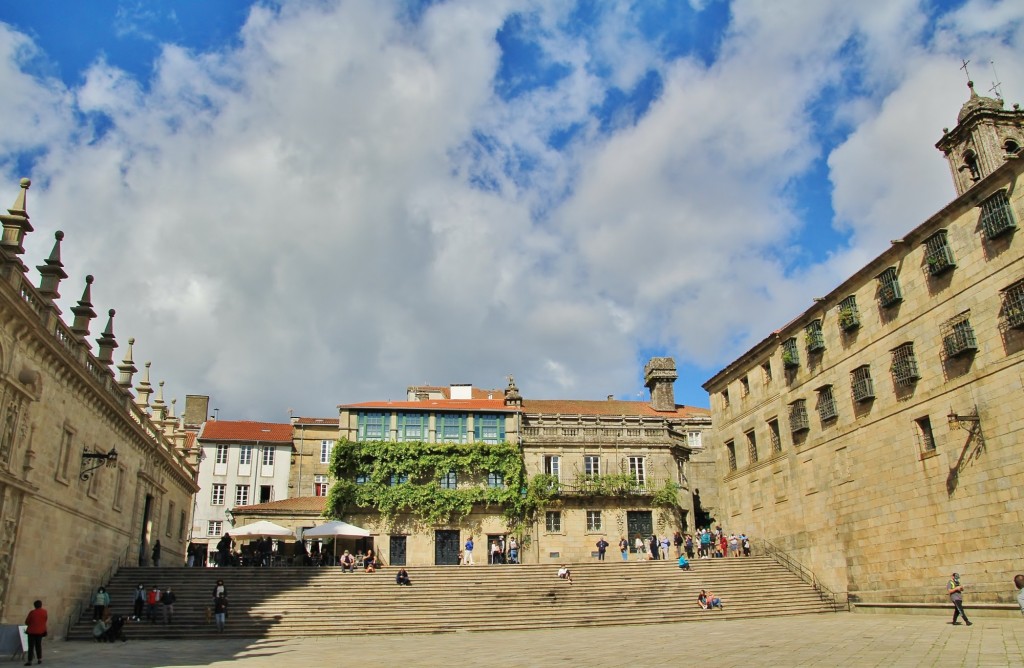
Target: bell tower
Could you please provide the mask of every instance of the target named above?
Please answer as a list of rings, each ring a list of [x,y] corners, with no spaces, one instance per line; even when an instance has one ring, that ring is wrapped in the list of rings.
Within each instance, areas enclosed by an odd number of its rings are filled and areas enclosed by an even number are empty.
[[[973,81],[968,81],[970,96],[959,112],[957,125],[952,129],[944,128],[942,137],[935,146],[944,153],[949,164],[958,197],[1009,159],[1024,159],[1021,149],[1024,144],[1024,113],[1018,104],[1014,104],[1012,110],[1006,110],[1002,99],[979,96],[975,90]]]

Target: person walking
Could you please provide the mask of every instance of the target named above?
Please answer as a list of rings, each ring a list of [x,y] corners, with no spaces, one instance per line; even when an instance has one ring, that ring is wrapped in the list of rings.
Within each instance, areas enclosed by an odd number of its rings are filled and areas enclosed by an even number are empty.
[[[659,542],[657,536],[652,534],[650,541],[650,560],[659,560]]]
[[[147,597],[144,585],[140,583],[134,593],[133,606],[133,621],[141,621],[143,612]]]
[[[27,662],[23,665],[28,666],[32,665],[33,653],[37,660],[37,665],[42,663],[42,640],[47,634],[47,612],[43,607],[42,600],[36,600],[33,604],[33,609],[28,614],[25,621],[26,628],[26,633],[29,645]]]
[[[155,624],[157,617],[157,609],[160,604],[162,593],[158,586],[154,585],[151,590],[147,593],[146,604],[146,615],[147,619],[151,624]]]
[[[214,600],[214,615],[218,632],[223,632],[225,627],[226,618],[228,606],[228,602],[226,594],[222,593]]]
[[[508,551],[509,559],[508,563],[513,564],[518,564],[518,542],[514,536],[510,537],[508,545]]]
[[[958,617],[962,616],[966,625],[971,627],[972,623],[968,619],[962,605],[964,587],[960,582],[960,578],[959,574],[954,572],[951,578],[947,584],[947,592],[954,607],[954,611],[952,625],[959,625]]]
[[[464,548],[464,561],[465,565],[474,565],[473,554],[474,543],[471,535],[466,542]]]
[[[626,538],[623,536],[619,543],[620,552],[621,552],[622,561],[626,562],[628,559],[629,544]]]
[[[104,619],[106,611],[110,604],[110,598],[104,587],[100,586],[93,599],[94,609],[93,622],[99,621]]]
[[[596,544],[596,546],[598,549],[598,561],[604,561],[606,553],[607,548],[610,544],[606,540],[603,535]]]
[[[683,536],[680,531],[675,531],[673,538],[673,542],[675,547],[677,560],[682,554],[682,550],[684,542]]]

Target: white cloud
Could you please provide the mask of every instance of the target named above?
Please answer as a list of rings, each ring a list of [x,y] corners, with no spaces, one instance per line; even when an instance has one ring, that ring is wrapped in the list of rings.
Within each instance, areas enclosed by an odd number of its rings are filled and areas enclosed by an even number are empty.
[[[65,229],[65,307],[79,298],[84,274],[94,272],[96,309],[117,308],[117,338],[138,337],[135,360],[153,359],[153,381],[167,378],[166,397],[210,392],[223,417],[285,419],[288,406],[300,414],[329,415],[337,402],[400,397],[407,383],[460,381],[498,387],[511,372],[526,396],[599,397],[638,391],[638,348],[666,347],[681,361],[710,365],[725,361],[784,322],[871,256],[880,245],[943,204],[951,191],[942,158],[932,146],[942,125],[951,125],[964,93],[944,90],[957,74],[951,46],[1009,20],[1016,27],[985,43],[1008,64],[1021,53],[1019,23],[1005,3],[980,3],[981,19],[965,7],[922,43],[924,20],[916,3],[809,3],[798,8],[738,1],[717,62],[709,67],[690,59],[662,62],[623,9],[610,11],[590,43],[561,31],[564,7],[465,2],[434,5],[416,25],[398,18],[385,3],[294,3],[254,7],[235,47],[205,54],[165,45],[147,89],[100,58],[74,89],[25,72],[24,54],[35,49],[27,38],[0,25],[0,157],[44,145],[28,207],[38,231],[27,239],[32,266],[50,250],[53,229]],[[803,221],[787,187],[823,154],[820,123],[852,130],[829,159],[838,222],[852,240],[813,265],[792,265],[801,226],[831,221]],[[568,77],[506,102],[493,89],[501,55],[494,35],[513,11],[538,12],[534,30],[548,57],[571,68]],[[610,86],[630,87],[650,68],[664,76],[664,93],[638,122],[602,135],[594,110]],[[552,131],[581,127],[574,142],[560,152],[546,145]],[[826,89],[849,98],[829,101],[834,117],[821,119],[812,111]],[[840,85],[852,67],[864,80],[856,92]],[[596,58],[613,67],[605,80],[587,68]],[[10,161],[3,163],[11,200],[17,185]],[[486,190],[470,180],[493,178]]]

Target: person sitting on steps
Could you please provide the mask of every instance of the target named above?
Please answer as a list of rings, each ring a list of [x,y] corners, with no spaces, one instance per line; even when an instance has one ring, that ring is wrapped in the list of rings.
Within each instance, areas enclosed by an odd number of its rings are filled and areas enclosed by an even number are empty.
[[[567,581],[571,586],[572,582],[571,574],[569,569],[564,563],[560,568],[558,572],[558,577]]]

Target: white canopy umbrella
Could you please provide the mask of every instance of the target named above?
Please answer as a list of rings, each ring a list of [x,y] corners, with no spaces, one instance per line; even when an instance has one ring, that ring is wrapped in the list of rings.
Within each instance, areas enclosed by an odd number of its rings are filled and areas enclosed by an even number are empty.
[[[303,538],[353,537],[369,537],[371,533],[367,530],[341,521],[331,521],[307,530],[303,531]]]
[[[228,532],[233,539],[265,538],[264,537],[281,539],[288,538],[294,538],[295,535],[293,531],[271,522],[263,520],[232,529]]]

